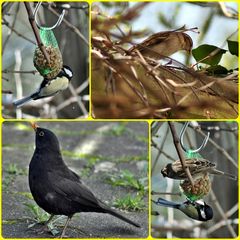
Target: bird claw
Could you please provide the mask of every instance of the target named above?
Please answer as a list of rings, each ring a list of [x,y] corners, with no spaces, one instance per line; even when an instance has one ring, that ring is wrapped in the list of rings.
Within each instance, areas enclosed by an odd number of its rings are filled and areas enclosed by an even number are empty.
[[[38,235],[40,235],[44,233],[50,233],[54,236],[58,235],[59,234],[59,230],[56,230],[58,229],[54,227],[49,225],[50,224],[42,223],[35,223],[33,224],[32,224],[28,226],[28,230],[31,230]],[[36,229],[33,229],[34,228]]]
[[[41,233],[49,232],[49,230],[48,226],[44,224],[44,225],[41,223],[33,223],[35,224],[30,224],[32,225],[28,226],[28,230],[31,230],[38,234],[43,234]],[[37,229],[32,229],[35,228]]]

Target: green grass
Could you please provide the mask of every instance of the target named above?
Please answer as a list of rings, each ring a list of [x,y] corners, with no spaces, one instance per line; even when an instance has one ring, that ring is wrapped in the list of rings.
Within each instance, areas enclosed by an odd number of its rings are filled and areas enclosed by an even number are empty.
[[[68,150],[62,150],[61,152],[63,156],[69,157],[73,159],[82,159],[86,160],[92,165],[93,165],[97,162],[102,161],[108,161],[115,162],[117,161],[118,163],[121,162],[140,161],[149,159],[148,158],[148,154],[144,153],[140,155],[133,155],[135,156],[129,155],[124,155],[120,157],[116,158],[116,156],[107,156],[92,154],[84,154],[76,152],[66,151]]]
[[[121,209],[131,211],[142,211],[146,209],[145,203],[140,195],[135,196],[135,197],[128,195],[127,196],[120,198],[114,201],[113,205],[118,208]]]
[[[26,206],[27,211],[29,211],[33,217],[35,221],[39,223],[43,223],[47,221],[49,218],[49,214],[44,211],[39,207],[38,208],[38,204],[37,206],[36,203],[27,202],[23,204]]]
[[[9,225],[16,224],[18,221],[14,219],[15,220],[3,220],[2,223],[3,224]]]
[[[22,168],[19,168],[17,164],[13,163],[11,163],[7,165],[5,169],[6,172],[11,175],[27,175],[27,170]]]
[[[3,178],[2,183],[2,187],[3,191],[8,192],[9,190],[9,186],[14,182],[15,178],[13,175],[7,175]]]
[[[9,186],[13,183],[16,178],[16,176],[23,175],[27,175],[27,169],[19,168],[17,164],[13,163],[9,163],[4,169],[4,170],[6,173],[2,181],[2,185],[3,191],[9,191]]]
[[[128,129],[127,130],[126,124],[127,126],[127,122],[123,122],[119,123],[115,125],[109,130],[109,134],[115,136],[120,137],[118,136],[122,136],[125,132],[126,133]]]
[[[121,169],[120,174],[114,175],[112,174],[106,177],[108,178],[106,179],[107,183],[108,183],[113,186],[117,186],[128,187],[136,190],[143,193],[144,191],[145,193],[145,188],[144,186],[139,179],[136,178],[133,173],[132,173],[128,170],[122,170]]]
[[[2,147],[4,149],[13,149],[11,148],[15,149],[17,148],[26,149],[32,149],[33,145],[27,144],[3,144]]]

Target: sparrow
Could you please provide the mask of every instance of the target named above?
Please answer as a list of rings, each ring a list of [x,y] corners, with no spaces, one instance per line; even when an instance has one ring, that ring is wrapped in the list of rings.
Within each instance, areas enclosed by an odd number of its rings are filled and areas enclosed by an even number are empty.
[[[54,215],[66,215],[68,218],[62,232],[61,237],[65,235],[66,228],[70,220],[75,213],[82,212],[91,212],[106,213],[116,217],[136,227],[140,227],[138,224],[129,219],[112,209],[94,195],[94,193],[87,187],[76,173],[69,169],[64,162],[61,154],[60,145],[56,135],[51,131],[45,128],[41,128],[35,123],[31,123],[33,128],[35,131],[35,150],[29,165],[29,184],[30,190],[34,199],[39,206],[51,215],[50,219],[47,223],[51,220]]]
[[[212,219],[213,217],[213,212],[212,208],[203,201],[195,201],[195,202],[188,200],[182,203],[177,203],[165,200],[165,199],[160,198],[159,197],[157,201],[152,200],[156,205],[160,205],[166,207],[168,207],[180,210],[182,212],[189,217],[195,220],[202,221],[207,221]]]
[[[37,91],[30,95],[19,100],[13,101],[13,105],[18,108],[22,107],[23,105],[32,100],[36,100],[56,95],[58,93],[68,88],[68,87],[73,75],[71,68],[67,66],[63,66],[62,70],[59,73],[55,78],[49,80],[49,79],[44,78]]]
[[[135,52],[138,50],[144,57],[148,57],[153,59],[155,60],[159,60],[169,56],[181,50],[184,50],[190,53],[192,48],[193,44],[191,37],[187,34],[182,31],[176,30],[175,31],[171,31],[159,32],[152,35],[145,40],[141,43],[135,45],[128,50],[129,53]]]
[[[189,159],[185,159],[185,163],[189,170],[193,178],[193,179],[203,175],[207,173],[208,174],[213,174],[218,175],[225,176],[233,180],[237,180],[237,177],[229,173],[226,173],[222,171],[216,169],[216,164],[213,163],[205,159],[201,158],[187,158]],[[166,177],[174,179],[183,180],[188,179],[188,178],[183,168],[180,160],[175,161],[175,162],[167,164],[161,171],[163,177]]]

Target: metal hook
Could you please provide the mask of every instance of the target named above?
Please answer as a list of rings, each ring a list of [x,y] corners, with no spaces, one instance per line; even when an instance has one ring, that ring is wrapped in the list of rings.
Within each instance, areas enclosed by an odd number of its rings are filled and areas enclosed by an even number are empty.
[[[64,8],[60,16],[59,17],[57,22],[51,27],[43,27],[38,23],[37,18],[36,16],[40,6],[41,6],[42,2],[38,2],[35,9],[34,10],[33,14],[34,18],[35,21],[37,26],[39,27],[37,28],[43,28],[47,30],[52,30],[60,25],[64,17],[65,13],[65,9]]]
[[[189,149],[185,148],[183,141],[184,135],[189,124],[189,122],[185,122],[185,123],[180,133],[180,144],[182,148],[185,152],[197,153],[203,149],[206,145],[209,139],[210,133],[209,131],[207,134],[207,135],[203,141],[200,147],[194,150],[193,149]]]

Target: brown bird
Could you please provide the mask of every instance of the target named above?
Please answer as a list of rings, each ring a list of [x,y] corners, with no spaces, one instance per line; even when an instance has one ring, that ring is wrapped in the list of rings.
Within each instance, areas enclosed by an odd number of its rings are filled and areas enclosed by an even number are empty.
[[[194,178],[198,177],[207,173],[212,174],[225,176],[234,180],[238,179],[237,178],[237,177],[229,173],[226,173],[222,171],[216,169],[216,164],[213,163],[205,159],[201,158],[188,158],[190,159],[185,159],[186,166],[188,167],[191,174],[193,178]],[[174,179],[183,180],[188,178],[183,168],[180,159],[176,161],[168,164],[161,170],[162,176]]]
[[[184,30],[178,31],[180,30],[174,30],[176,31],[171,31],[159,32],[152,35],[145,40],[141,43],[135,45],[128,50],[131,54],[131,52],[136,52],[137,50],[145,57],[154,58],[152,59],[158,60],[163,59],[161,58],[167,57],[181,50],[184,50],[190,53],[192,48],[193,44],[191,37],[187,34],[182,31]]]

